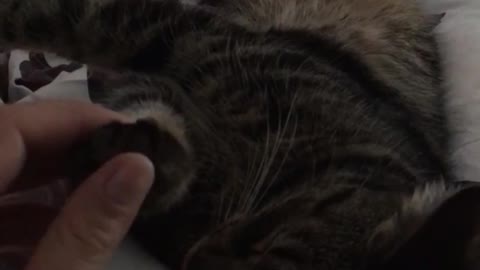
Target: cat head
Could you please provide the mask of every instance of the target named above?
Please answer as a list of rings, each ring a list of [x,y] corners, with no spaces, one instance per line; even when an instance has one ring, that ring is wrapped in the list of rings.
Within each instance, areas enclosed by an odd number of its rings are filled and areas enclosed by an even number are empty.
[[[347,239],[358,235],[340,228],[329,227],[331,237],[320,228],[323,226],[313,221],[300,221],[296,224],[284,227],[284,231],[270,228],[272,223],[282,223],[281,216],[265,215],[249,223],[244,223],[240,226],[233,221],[199,242],[189,253],[185,260],[183,270],[225,269],[240,270],[254,269],[263,270],[311,269],[360,270],[430,270],[471,270],[480,269],[480,187],[464,183],[446,184],[438,183],[419,188],[414,194],[401,202],[401,208],[398,213],[377,225],[372,234],[365,238]],[[338,252],[348,250],[347,246],[365,247],[356,254]],[[289,237],[288,230],[293,230],[294,237]],[[351,212],[363,210],[352,208]],[[365,217],[365,223],[369,222],[369,217]],[[299,207],[298,212],[304,211]]]

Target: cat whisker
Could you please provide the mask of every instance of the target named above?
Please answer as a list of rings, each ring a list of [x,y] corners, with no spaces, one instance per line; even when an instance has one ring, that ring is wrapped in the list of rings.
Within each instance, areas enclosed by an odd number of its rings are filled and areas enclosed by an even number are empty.
[[[285,122],[283,125],[278,125],[281,127],[277,134],[275,142],[268,165],[261,176],[262,178],[257,181],[257,187],[254,194],[252,194],[250,209],[248,210],[256,209],[256,208],[273,184],[281,170],[281,169],[285,162],[288,157],[289,152],[293,144],[293,138],[295,137],[297,128],[298,120],[296,119],[292,133],[292,137],[289,141],[289,145],[287,150],[279,166],[275,175],[274,175],[267,181],[268,176],[272,167],[274,161],[280,149],[280,147],[285,137],[287,132],[290,128],[290,123],[293,113],[294,109],[294,105],[297,100],[297,92],[292,99],[289,110],[287,114]],[[259,197],[260,191],[262,193]],[[280,120],[283,117],[279,117]]]
[[[274,183],[277,179],[281,171],[287,160],[294,143],[294,139],[295,139],[298,126],[298,118],[295,118],[295,122],[293,127],[292,129],[292,133],[291,137],[288,141],[288,147],[280,164],[276,172],[271,178],[268,184],[261,195],[257,198],[257,201],[253,208],[254,209],[256,209],[270,189]],[[286,123],[284,127],[283,133],[289,128],[288,123],[292,114],[293,109],[290,109],[288,117],[287,115],[287,118]],[[293,102],[291,107],[292,108],[293,108]]]
[[[270,148],[270,144],[271,130],[269,121],[270,117],[269,108],[267,108],[267,122],[266,120],[267,126],[266,139],[265,143],[263,156],[254,179],[252,179],[251,184],[251,188],[249,189],[247,194],[245,194],[245,200],[244,205],[242,209],[244,212],[248,213],[251,204],[252,198],[254,198],[255,191],[258,189],[258,183],[261,178],[263,174],[268,163],[267,158],[268,160],[268,156],[272,156],[268,152]],[[268,107],[268,102],[267,105]]]
[[[237,204],[241,206],[242,206],[246,204],[246,202],[244,202],[248,199],[244,197],[250,193],[247,193],[251,190],[251,186],[249,189],[249,184],[251,184],[250,178],[251,180],[255,170],[254,170],[256,163],[257,165],[258,157],[258,153],[257,149],[253,149],[256,151],[254,151],[253,158],[249,159],[247,173],[244,180],[242,182],[242,190],[239,195],[240,196],[235,196],[235,193],[230,192],[229,191],[227,195],[231,195],[233,196],[229,196],[229,200],[228,207],[225,213],[221,219],[221,222],[224,222],[229,219],[231,214],[233,211],[233,206],[235,201],[238,200],[241,202]]]

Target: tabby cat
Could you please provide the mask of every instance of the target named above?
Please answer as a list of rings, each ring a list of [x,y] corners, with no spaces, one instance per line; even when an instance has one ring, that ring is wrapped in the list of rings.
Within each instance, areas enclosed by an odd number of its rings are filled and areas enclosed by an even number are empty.
[[[422,14],[413,0],[212,0],[195,3],[165,0],[0,0],[0,42],[8,47],[44,50],[125,76],[127,83],[104,94],[103,105],[139,119],[135,124],[111,123],[83,139],[73,150],[72,179],[81,179],[111,157],[122,152],[141,152],[155,163],[156,181],[131,232],[145,248],[173,269],[192,270],[377,270],[414,269],[463,270],[480,269],[480,188],[466,183],[452,183],[447,163],[448,145],[440,65],[433,30],[440,17]]]

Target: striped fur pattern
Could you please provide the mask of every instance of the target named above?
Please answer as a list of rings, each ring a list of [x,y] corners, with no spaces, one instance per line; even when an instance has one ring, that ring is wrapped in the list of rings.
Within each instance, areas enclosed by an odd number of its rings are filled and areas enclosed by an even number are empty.
[[[225,0],[211,1],[125,0],[0,0],[0,42],[9,47],[44,50],[128,76],[128,83],[107,93],[102,104],[140,120],[134,125],[110,124],[82,141],[72,171],[90,171],[116,153],[127,151],[142,152],[154,161],[158,177],[132,232],[148,250],[174,269],[195,270],[220,269],[251,270],[277,270],[426,269],[465,270],[479,267],[476,234],[478,230],[478,188],[448,182],[448,133],[445,126],[439,59],[432,31],[439,18],[421,14],[412,0]]]

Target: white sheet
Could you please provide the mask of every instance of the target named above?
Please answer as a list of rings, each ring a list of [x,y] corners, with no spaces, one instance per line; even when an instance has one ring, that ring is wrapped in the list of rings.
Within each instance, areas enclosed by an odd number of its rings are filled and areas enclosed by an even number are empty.
[[[451,159],[454,170],[459,180],[480,181],[480,0],[422,0],[425,9],[429,12],[448,12],[437,29],[445,72],[445,82],[448,90],[447,101],[447,114],[449,118],[449,127],[453,132],[453,138],[451,147],[452,151]]]

